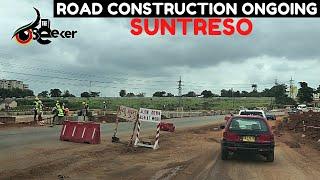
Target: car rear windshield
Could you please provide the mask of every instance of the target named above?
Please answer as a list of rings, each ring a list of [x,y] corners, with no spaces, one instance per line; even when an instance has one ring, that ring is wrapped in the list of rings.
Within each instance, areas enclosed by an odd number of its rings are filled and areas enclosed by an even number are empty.
[[[263,116],[262,112],[254,111],[250,112],[246,111],[244,111],[239,114],[241,115],[254,115],[263,117]]]
[[[268,127],[266,123],[262,120],[257,118],[258,119],[252,118],[233,118],[229,127],[229,131],[249,131],[268,132]]]

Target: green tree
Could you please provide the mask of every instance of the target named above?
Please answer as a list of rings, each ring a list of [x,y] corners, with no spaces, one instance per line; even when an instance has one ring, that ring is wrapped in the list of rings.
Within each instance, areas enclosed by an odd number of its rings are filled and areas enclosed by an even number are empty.
[[[281,105],[295,105],[296,103],[292,98],[288,97],[287,93],[286,92],[287,86],[284,84],[277,84],[270,89],[268,93],[270,96],[271,97],[275,97],[275,103]]]
[[[154,93],[153,96],[154,97],[165,97],[166,93],[165,91],[158,91]]]
[[[231,89],[227,90],[223,89],[221,91],[221,97],[232,97],[232,93],[233,93]]]
[[[88,92],[83,92],[79,95],[82,97],[91,97],[90,93]]]
[[[90,92],[90,97],[99,97],[100,96],[100,92]]]
[[[119,94],[121,98],[122,97],[125,97],[127,93],[126,94],[126,90],[120,90]]]
[[[61,91],[60,89],[51,89],[50,92],[50,96],[53,97],[61,97],[62,92]]]
[[[193,91],[191,91],[186,94],[182,96],[189,97],[196,97],[197,96],[195,92]]]
[[[240,91],[236,90],[238,91],[234,91],[233,94],[234,97],[241,97],[241,95]]]
[[[4,99],[6,98],[10,98],[14,97],[19,98],[23,98],[29,96],[34,96],[34,94],[32,90],[26,89],[20,89],[16,88],[10,89],[5,89],[1,88],[0,91],[0,97]]]
[[[174,94],[170,93],[167,93],[166,97],[174,97]]]
[[[49,92],[47,91],[43,91],[39,93],[38,96],[39,97],[48,97],[49,96]]]
[[[252,87],[254,92],[257,92],[257,86],[258,88],[257,84],[252,84],[251,87]]]
[[[308,103],[312,102],[313,98],[313,94],[314,92],[313,88],[307,86],[309,85],[305,82],[299,82],[301,88],[298,91],[298,92],[297,96],[300,103]]]
[[[145,97],[145,93],[140,93],[135,96],[139,97]]]
[[[320,85],[319,85],[316,90],[315,93],[320,93]]]
[[[131,92],[129,93],[127,93],[126,97],[135,97],[135,94]]]
[[[240,96],[243,97],[248,97],[249,95],[247,94],[250,94],[246,91],[241,91],[241,92]]]
[[[209,98],[214,96],[214,94],[209,90],[204,90],[203,92],[202,90],[201,96],[202,94],[204,98]]]
[[[76,96],[72,94],[68,91],[70,90],[66,90],[63,94],[62,97],[74,97]]]

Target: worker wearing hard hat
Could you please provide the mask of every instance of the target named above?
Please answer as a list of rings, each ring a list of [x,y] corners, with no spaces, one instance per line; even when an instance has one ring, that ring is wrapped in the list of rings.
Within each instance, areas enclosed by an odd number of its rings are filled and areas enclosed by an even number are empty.
[[[64,103],[57,101],[56,102],[55,107],[53,109],[53,113],[54,113],[52,125],[56,124],[60,124],[63,122],[61,122],[64,116],[65,116],[64,107]],[[57,120],[56,122],[56,118],[58,118]]]
[[[64,112],[64,103],[59,103],[58,110],[58,117],[60,118],[64,117],[65,113]]]
[[[43,105],[41,100],[37,97],[36,96],[34,103],[34,122],[41,121],[42,119],[42,113]],[[37,117],[38,115],[38,119]]]
[[[82,115],[84,118],[85,121],[85,117],[86,117],[88,113],[89,107],[88,103],[84,102],[82,102],[83,107],[82,108]]]
[[[107,108],[107,106],[106,101],[103,101],[103,109],[106,110]]]

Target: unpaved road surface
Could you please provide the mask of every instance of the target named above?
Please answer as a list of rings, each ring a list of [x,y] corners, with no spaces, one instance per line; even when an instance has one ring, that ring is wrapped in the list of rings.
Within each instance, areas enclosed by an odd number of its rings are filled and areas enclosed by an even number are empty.
[[[244,154],[232,157],[231,160],[223,161],[220,158],[220,145],[221,131],[217,131],[218,124],[212,120],[206,126],[194,128],[182,128],[175,133],[161,132],[160,141],[160,149],[154,150],[143,148],[128,148],[125,141],[130,136],[124,135],[121,138],[123,143],[112,144],[109,139],[104,138],[101,144],[97,145],[82,144],[66,142],[46,143],[42,145],[41,141],[37,144],[22,150],[10,152],[6,152],[6,149],[0,150],[0,179],[135,179],[139,180],[144,179],[179,179],[183,180],[188,179],[241,179],[245,180],[250,179],[298,179],[319,179],[320,175],[320,152],[305,145],[301,144],[301,148],[293,148],[289,147],[296,141],[290,134],[284,134],[276,139],[275,161],[273,163],[265,162],[263,157]]]

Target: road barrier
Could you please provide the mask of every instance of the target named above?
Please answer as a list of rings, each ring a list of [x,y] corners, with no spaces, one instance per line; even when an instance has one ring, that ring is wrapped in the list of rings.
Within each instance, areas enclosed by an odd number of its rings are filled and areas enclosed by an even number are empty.
[[[128,146],[132,145],[133,143],[134,132],[135,132],[138,114],[138,110],[136,110],[136,109],[124,106],[120,106],[117,112],[115,125],[114,134],[112,138],[112,142],[118,142],[121,140],[115,135],[117,135],[119,123],[119,118],[124,119],[130,122],[134,122],[134,125],[130,141],[129,142]]]
[[[160,125],[160,129],[161,131],[165,131],[174,132],[175,131],[175,127],[173,123],[165,122],[161,122]]]
[[[156,110],[150,109],[140,108],[138,118],[136,138],[135,141],[134,146],[140,146],[156,149],[160,148],[159,147],[159,140],[160,132],[161,114],[161,110]],[[157,124],[155,141],[153,145],[151,142],[145,143],[145,142],[140,140],[140,134],[142,122],[148,122],[155,123]]]
[[[100,144],[101,140],[100,133],[100,124],[99,124],[92,122],[78,122],[68,121],[64,121],[61,132],[60,136],[60,140],[65,141],[94,144]]]

